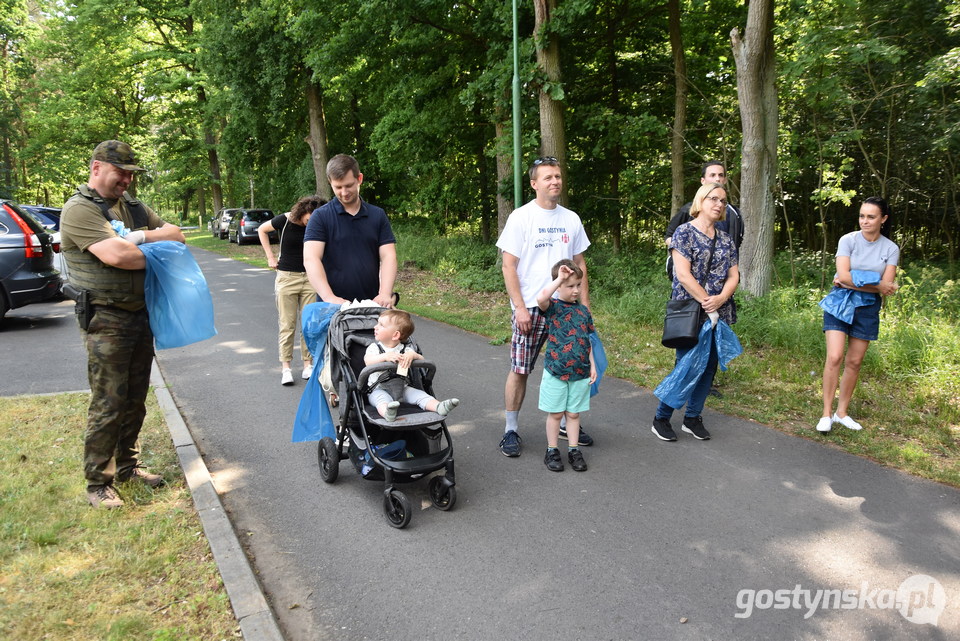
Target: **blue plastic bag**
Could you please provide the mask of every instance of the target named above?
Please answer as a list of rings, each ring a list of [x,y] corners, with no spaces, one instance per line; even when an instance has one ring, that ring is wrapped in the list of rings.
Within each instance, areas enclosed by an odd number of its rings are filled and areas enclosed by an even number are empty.
[[[818,304],[826,312],[845,323],[852,323],[856,307],[871,305],[875,303],[877,294],[868,292],[862,292],[835,286]],[[880,282],[880,274],[874,271],[858,270],[851,270],[851,280],[855,286],[874,285]]]
[[[325,350],[329,325],[333,316],[340,308],[339,304],[318,302],[306,305],[303,309],[301,322],[302,338],[306,343],[310,352],[314,357],[314,369],[301,397],[293,427],[292,442],[318,441],[325,437],[336,438],[336,430],[320,382],[319,377],[324,364]]]
[[[217,334],[214,324],[214,312],[212,298],[202,271],[184,244],[173,241],[160,241],[138,245],[146,259],[145,297],[151,326],[157,349],[180,347],[207,339]]]
[[[711,327],[711,320],[706,320],[703,325],[698,336],[698,343],[676,364],[674,369],[660,383],[654,391],[655,396],[667,405],[675,409],[685,405],[697,382],[705,370],[709,360],[711,349],[711,342],[716,345],[719,370],[726,371],[730,362],[742,353],[742,347],[734,332],[725,321],[719,320],[715,329]]]
[[[590,396],[593,397],[599,392],[600,383],[608,364],[607,358],[602,344],[596,332],[591,332],[589,336],[591,343],[592,352],[597,373],[597,378],[591,385]]]

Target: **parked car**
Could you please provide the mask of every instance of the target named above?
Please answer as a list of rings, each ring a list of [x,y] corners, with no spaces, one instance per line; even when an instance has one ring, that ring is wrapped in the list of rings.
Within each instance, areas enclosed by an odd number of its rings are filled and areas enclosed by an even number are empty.
[[[47,230],[52,236],[54,251],[53,263],[56,270],[60,272],[62,282],[66,282],[68,278],[68,267],[60,248],[60,220],[61,208],[57,208],[37,205],[19,205],[20,209],[34,216]]]
[[[229,225],[234,216],[241,210],[238,208],[221,209],[217,216],[217,220],[219,221],[219,238],[222,240],[228,238]]]
[[[57,207],[52,207],[37,205],[22,205],[21,203],[20,208],[31,214],[36,218],[48,229],[59,231],[61,208]]]
[[[0,200],[0,320],[4,317],[7,311],[30,304],[46,301],[57,296],[61,290],[61,278],[53,263],[54,249],[52,236],[37,219],[9,200]]]
[[[272,219],[274,215],[271,210],[261,209],[241,209],[230,222],[228,229],[228,242],[237,242],[239,246],[249,242],[259,242],[258,229],[261,224]],[[271,243],[278,242],[277,232],[274,230],[269,233]]]

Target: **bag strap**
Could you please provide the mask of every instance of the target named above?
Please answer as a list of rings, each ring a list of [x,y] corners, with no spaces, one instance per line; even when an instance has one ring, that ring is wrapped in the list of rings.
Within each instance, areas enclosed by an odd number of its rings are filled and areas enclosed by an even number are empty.
[[[286,220],[280,232],[280,235],[278,243],[278,247],[277,262],[279,263],[280,259],[282,255],[283,243],[283,235],[286,230],[289,223],[289,216],[285,216]]]

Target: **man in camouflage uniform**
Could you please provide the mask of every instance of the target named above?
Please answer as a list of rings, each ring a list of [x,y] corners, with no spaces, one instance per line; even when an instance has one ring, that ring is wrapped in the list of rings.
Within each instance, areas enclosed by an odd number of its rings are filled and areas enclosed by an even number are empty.
[[[88,183],[80,186],[63,207],[61,217],[61,244],[68,266],[70,284],[74,290],[88,292],[89,314],[83,314],[78,304],[78,320],[88,356],[88,375],[91,392],[84,452],[84,468],[89,502],[94,506],[114,508],[124,505],[113,483],[134,480],[156,488],[164,482],[162,477],[138,466],[138,438],[146,412],[145,405],[154,348],[144,296],[145,258],[138,244],[163,240],[186,241],[179,227],[165,222],[152,210],[134,199],[126,192],[136,172],[142,171],[130,146],[118,140],[101,142],[93,152]],[[110,220],[118,220],[132,232],[123,238],[111,227]]]

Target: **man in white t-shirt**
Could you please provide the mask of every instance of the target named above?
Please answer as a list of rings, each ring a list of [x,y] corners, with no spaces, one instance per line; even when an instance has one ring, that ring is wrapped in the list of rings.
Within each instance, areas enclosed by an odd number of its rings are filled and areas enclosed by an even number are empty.
[[[511,367],[505,386],[505,433],[499,445],[502,453],[509,457],[519,456],[521,440],[518,434],[518,416],[525,396],[527,381],[547,336],[544,319],[537,303],[537,294],[551,282],[551,269],[560,259],[571,259],[583,272],[580,301],[589,308],[589,292],[586,266],[583,254],[590,244],[578,214],[558,204],[562,191],[562,178],[558,160],[552,157],[541,157],[534,161],[529,171],[530,183],[537,197],[511,213],[496,244],[502,252],[502,269],[513,312],[512,320]],[[579,445],[590,445],[594,441],[581,430]]]

